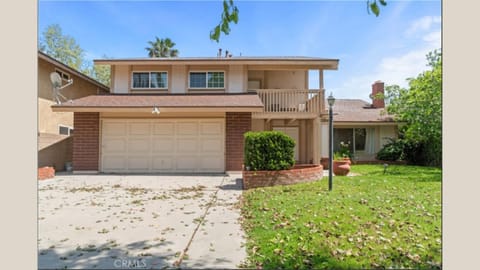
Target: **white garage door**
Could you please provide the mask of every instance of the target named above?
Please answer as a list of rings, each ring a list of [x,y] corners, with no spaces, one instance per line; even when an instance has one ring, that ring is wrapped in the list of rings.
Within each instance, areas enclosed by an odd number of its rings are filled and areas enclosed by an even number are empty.
[[[224,172],[224,146],[225,142],[224,135],[224,119],[188,119],[162,120],[102,119],[101,148],[101,171],[108,172]]]

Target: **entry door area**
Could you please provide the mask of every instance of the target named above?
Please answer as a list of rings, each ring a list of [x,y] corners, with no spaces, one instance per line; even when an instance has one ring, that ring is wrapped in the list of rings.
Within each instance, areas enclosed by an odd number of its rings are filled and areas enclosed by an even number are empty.
[[[298,161],[299,159],[299,155],[298,151],[299,147],[299,128],[297,127],[273,127],[273,130],[282,132],[289,136],[295,141],[294,154],[295,160]]]
[[[138,173],[161,172],[225,172],[224,162],[225,158],[224,152],[225,138],[224,119],[147,119],[143,120],[137,119],[102,119],[101,148],[101,172],[119,172]]]

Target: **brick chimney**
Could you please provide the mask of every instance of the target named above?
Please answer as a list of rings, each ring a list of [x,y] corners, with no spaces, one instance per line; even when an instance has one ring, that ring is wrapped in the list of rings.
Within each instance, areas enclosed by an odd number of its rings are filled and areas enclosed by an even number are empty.
[[[379,80],[377,81],[375,81],[373,85],[372,83],[372,92],[371,96],[372,100],[372,107],[377,108],[384,108],[385,106],[384,98],[375,98],[376,95],[380,93],[383,94],[384,94],[384,82],[383,82]]]

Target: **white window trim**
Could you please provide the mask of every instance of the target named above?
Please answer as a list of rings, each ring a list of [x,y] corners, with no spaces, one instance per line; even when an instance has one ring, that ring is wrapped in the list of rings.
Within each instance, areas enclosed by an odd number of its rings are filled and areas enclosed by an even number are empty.
[[[60,74],[61,79],[67,81],[71,79],[71,78],[70,74],[58,68],[55,68],[55,72],[60,73],[59,76]],[[64,78],[64,74],[66,77],[68,78]]]
[[[168,90],[169,77],[168,72],[169,71],[159,70],[161,71],[155,70],[136,70],[131,72],[131,89],[134,90]],[[150,84],[151,73],[166,73],[166,87],[160,88],[142,87],[134,87],[134,83],[133,76],[134,73],[149,73],[149,86]]]
[[[199,90],[203,90],[208,89],[208,90],[212,89],[223,90],[225,89],[226,82],[225,77],[226,72],[223,70],[207,70],[209,71],[203,70],[190,70],[188,74],[188,89]],[[224,87],[208,87],[208,76],[206,76],[206,87],[191,87],[190,80],[190,74],[193,73],[207,73],[212,73],[215,72],[223,73],[223,75],[224,83],[223,81]]]
[[[59,124],[58,126],[58,130],[60,135],[66,135],[64,134],[60,134],[60,129],[61,127],[66,128],[68,128],[68,134],[65,134],[69,136],[71,135],[71,130],[74,130],[73,127],[65,125]]]

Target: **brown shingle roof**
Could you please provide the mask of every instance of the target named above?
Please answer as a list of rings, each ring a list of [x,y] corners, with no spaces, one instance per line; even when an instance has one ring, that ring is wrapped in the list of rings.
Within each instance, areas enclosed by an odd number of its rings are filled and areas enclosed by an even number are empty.
[[[196,107],[209,108],[228,108],[232,107],[253,108],[263,108],[263,104],[257,95],[253,94],[196,94],[156,95],[120,95],[94,95],[81,98],[68,102],[63,103],[59,105],[53,105],[52,108],[139,108],[149,108],[155,106],[162,108],[192,108]]]
[[[384,108],[375,108],[371,107],[371,104],[359,99],[336,99],[333,109],[334,115],[334,122],[393,122],[393,116],[386,113]]]

